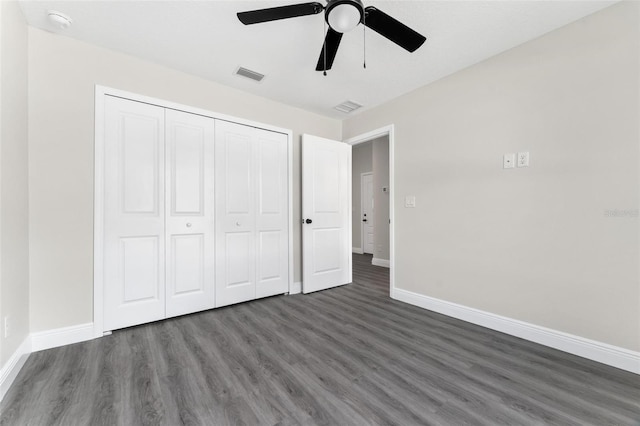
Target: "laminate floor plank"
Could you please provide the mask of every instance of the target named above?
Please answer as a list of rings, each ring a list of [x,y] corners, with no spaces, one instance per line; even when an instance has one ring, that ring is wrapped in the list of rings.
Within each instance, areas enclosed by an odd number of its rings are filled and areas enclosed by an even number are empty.
[[[125,329],[95,340],[31,354],[0,406],[0,425],[65,425],[281,425],[403,425],[640,425],[640,376],[396,301],[389,298],[389,269],[371,265],[371,255],[353,255],[353,284],[307,295],[278,296]]]

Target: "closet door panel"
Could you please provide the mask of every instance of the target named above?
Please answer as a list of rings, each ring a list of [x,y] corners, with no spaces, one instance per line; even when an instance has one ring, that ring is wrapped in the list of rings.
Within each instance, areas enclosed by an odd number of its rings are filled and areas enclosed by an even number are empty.
[[[190,235],[173,235],[170,239],[170,250],[172,257],[168,263],[171,267],[172,273],[167,279],[173,283],[172,294],[173,297],[184,296],[190,294],[198,293],[201,295],[207,291],[206,286],[204,264],[206,262],[204,234],[192,234]]]
[[[253,264],[253,242],[254,236],[252,232],[244,232],[227,232],[225,236],[225,248],[227,252],[225,268],[226,270],[226,288],[253,286],[254,279],[253,275],[254,271]]]
[[[216,307],[255,299],[255,170],[253,128],[223,121],[216,121],[215,155],[216,195],[216,281]]]
[[[256,220],[256,248],[257,254],[256,297],[264,297],[288,292],[289,273],[288,260],[288,181],[287,153],[288,145],[286,135],[260,129],[256,129],[256,188],[257,215]]]
[[[159,299],[158,282],[160,278],[161,266],[158,262],[160,257],[160,243],[159,238],[152,236],[140,236],[136,237],[123,237],[119,239],[120,246],[121,262],[119,266],[122,272],[123,295],[122,302],[127,303],[154,300]]]
[[[256,295],[257,298],[281,294],[288,292],[288,260],[287,253],[282,251],[283,239],[286,243],[286,237],[280,230],[272,230],[268,231],[258,231],[257,246],[258,255],[257,260]]]
[[[245,135],[227,131],[224,135],[224,163],[223,167],[225,172],[224,181],[224,196],[225,211],[227,219],[232,220],[242,218],[252,218],[254,205],[253,200],[253,192],[254,186],[252,180],[254,174],[252,169],[253,165],[252,156],[253,146],[250,135]],[[246,130],[241,127],[235,131]]]
[[[174,110],[166,109],[166,207],[166,245],[167,249],[166,266],[167,293],[166,308],[166,316],[170,317],[212,308],[215,306],[214,299],[214,186],[214,119]]]
[[[106,331],[152,321],[164,318],[165,308],[164,258],[165,254],[164,221],[164,109],[159,107],[113,97],[105,97],[104,176],[104,326]]]

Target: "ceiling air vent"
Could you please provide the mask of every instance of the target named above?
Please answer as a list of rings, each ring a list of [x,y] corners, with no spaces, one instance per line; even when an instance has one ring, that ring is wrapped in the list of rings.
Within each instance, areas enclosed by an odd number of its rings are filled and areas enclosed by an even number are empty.
[[[346,101],[342,103],[333,108],[344,113],[350,113],[355,110],[362,107],[362,105],[352,101]]]
[[[257,82],[261,82],[265,76],[266,75],[247,69],[248,68],[239,67],[234,74],[244,77],[248,78]]]

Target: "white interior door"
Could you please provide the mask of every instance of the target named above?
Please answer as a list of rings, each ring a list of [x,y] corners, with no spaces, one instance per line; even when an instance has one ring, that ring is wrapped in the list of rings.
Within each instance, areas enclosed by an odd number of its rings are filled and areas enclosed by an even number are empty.
[[[256,298],[288,293],[289,277],[288,234],[289,227],[288,200],[288,142],[287,135],[261,129],[252,129],[255,136],[256,176],[256,275]]]
[[[372,173],[366,173],[361,175],[361,222],[362,224],[361,233],[363,241],[363,252],[369,254],[373,254],[374,248],[373,235],[374,237],[374,208],[373,185],[373,177]]]
[[[105,120],[104,175],[105,179],[104,262],[104,329],[110,330],[157,320],[165,317],[165,285],[164,262],[165,255],[164,156],[164,108],[107,96],[105,103]]]
[[[286,135],[229,122],[217,120],[215,144],[216,206],[216,285],[216,306],[222,306],[287,292],[289,279],[288,256],[288,141]]]
[[[344,143],[308,135],[302,135],[302,174],[303,254],[303,292],[307,293],[346,284],[352,282],[351,241],[351,146]]]
[[[217,307],[254,299],[255,295],[255,210],[254,148],[252,128],[224,121],[217,121],[215,142],[216,230],[216,278],[215,282]]]
[[[166,136],[166,252],[166,316],[170,317],[214,308],[214,180],[213,172],[214,152],[214,119],[184,112],[168,109],[165,114]]]

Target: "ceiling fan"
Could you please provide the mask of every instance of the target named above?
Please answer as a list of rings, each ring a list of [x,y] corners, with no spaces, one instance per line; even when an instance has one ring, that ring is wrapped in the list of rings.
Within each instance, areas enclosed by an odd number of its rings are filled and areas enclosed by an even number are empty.
[[[325,38],[322,50],[315,71],[325,71],[331,69],[343,34],[352,30],[361,23],[408,51],[413,52],[419,48],[425,41],[425,37],[402,23],[373,6],[364,7],[361,0],[327,0],[326,6],[318,2],[312,2],[241,12],[237,13],[239,20],[246,25],[254,24],[321,13],[324,10],[326,22],[329,26]]]

